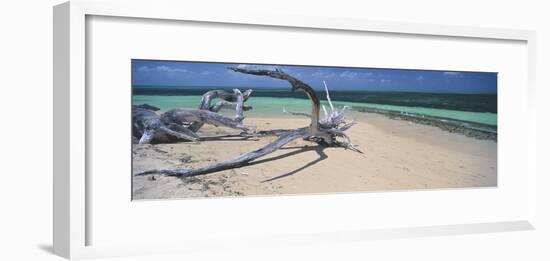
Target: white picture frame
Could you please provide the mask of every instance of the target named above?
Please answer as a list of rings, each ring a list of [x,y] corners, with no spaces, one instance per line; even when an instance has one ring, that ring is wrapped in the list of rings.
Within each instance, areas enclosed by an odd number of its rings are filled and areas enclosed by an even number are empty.
[[[281,14],[273,15],[232,12],[211,14],[209,10],[197,9],[177,1],[155,1],[153,9],[147,1],[120,1],[98,2],[82,0],[75,0],[54,7],[54,211],[54,253],[65,258],[77,258],[162,253],[173,251],[189,251],[249,243],[256,245],[331,242],[385,238],[395,238],[521,230],[533,229],[536,188],[536,173],[534,160],[536,151],[534,98],[535,80],[535,31],[502,29],[373,21],[323,17],[304,17]],[[91,218],[88,207],[92,199],[87,192],[87,138],[87,87],[86,70],[87,63],[86,36],[87,32],[86,19],[90,16],[115,17],[130,17],[136,19],[154,19],[184,21],[211,24],[238,24],[244,26],[263,26],[305,29],[405,34],[415,36],[437,36],[463,38],[520,41],[527,45],[527,84],[518,91],[528,93],[526,137],[527,151],[522,152],[528,156],[525,168],[526,196],[527,212],[515,215],[522,218],[463,224],[435,224],[428,226],[377,228],[364,228],[342,231],[278,235],[262,238],[221,238],[214,243],[208,240],[185,241],[184,246],[158,244],[135,247],[131,245],[96,246],[87,244],[90,227],[86,220]],[[254,201],[269,200],[264,198],[258,198]]]

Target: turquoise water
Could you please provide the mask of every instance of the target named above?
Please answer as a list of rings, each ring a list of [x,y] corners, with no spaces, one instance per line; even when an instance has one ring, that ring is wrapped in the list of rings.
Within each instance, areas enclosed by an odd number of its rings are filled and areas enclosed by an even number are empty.
[[[436,117],[447,118],[462,121],[466,121],[497,126],[497,114],[489,112],[478,112],[442,109],[411,106],[406,106],[379,104],[374,103],[354,102],[347,101],[345,102],[333,101],[334,105],[339,106],[347,105],[353,108],[362,108],[418,114]],[[311,112],[311,104],[309,100],[297,98],[277,97],[257,97],[251,96],[245,104],[252,106],[252,110],[245,112],[245,116],[269,116],[273,117],[287,115],[283,112],[283,108],[289,111],[298,112]],[[175,108],[191,108],[196,109],[202,96],[194,95],[133,95],[133,104],[142,104],[146,103],[158,107],[162,110],[167,110]],[[328,107],[326,100],[321,103]],[[225,112],[225,114],[231,114],[231,112]]]

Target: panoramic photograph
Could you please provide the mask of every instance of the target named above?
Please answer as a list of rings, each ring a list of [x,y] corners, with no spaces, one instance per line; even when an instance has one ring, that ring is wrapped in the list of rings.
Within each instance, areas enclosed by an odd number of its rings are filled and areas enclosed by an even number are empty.
[[[412,190],[497,187],[497,85],[498,73],[434,70],[233,63],[147,60],[135,59],[131,61],[132,107],[132,200],[220,197],[403,191]]]

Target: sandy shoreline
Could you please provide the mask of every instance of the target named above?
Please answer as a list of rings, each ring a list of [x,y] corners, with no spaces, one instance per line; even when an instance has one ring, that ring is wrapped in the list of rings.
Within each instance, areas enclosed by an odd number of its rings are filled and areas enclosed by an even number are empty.
[[[289,143],[284,148],[262,158],[255,164],[236,169],[217,172],[202,176],[187,178],[167,177],[159,175],[133,177],[133,199],[148,199],[226,196],[373,191],[394,190],[481,187],[497,186],[497,143],[490,140],[481,140],[454,133],[446,132],[436,127],[418,124],[408,121],[391,119],[380,114],[352,112],[347,118],[356,118],[358,123],[347,132],[363,154],[340,148],[319,148],[313,143],[300,140]],[[202,166],[225,160],[259,148],[273,141],[276,137],[261,137],[244,140],[238,137],[195,143],[156,144],[135,144],[133,148],[133,172],[156,168],[185,168]],[[247,118],[244,123],[257,126],[258,130],[302,127],[308,125],[309,119],[289,116],[284,118]],[[204,126],[198,135],[209,136],[239,133],[234,130]]]

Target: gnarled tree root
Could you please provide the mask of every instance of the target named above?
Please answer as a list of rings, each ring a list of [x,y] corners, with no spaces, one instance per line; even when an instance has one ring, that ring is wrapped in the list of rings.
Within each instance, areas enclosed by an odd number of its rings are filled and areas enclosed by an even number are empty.
[[[199,110],[176,109],[168,111],[159,115],[155,111],[160,109],[146,104],[132,106],[133,124],[133,136],[139,137],[139,144],[146,144],[154,141],[159,142],[169,142],[179,140],[199,141],[200,137],[196,134],[197,130],[205,124],[210,124],[216,126],[223,126],[248,132],[254,132],[256,127],[244,125],[243,122],[244,117],[243,111],[252,108],[249,106],[245,106],[244,101],[248,98],[252,91],[247,89],[244,94],[235,88],[233,94],[223,90],[209,91],[203,96]],[[231,109],[235,110],[236,114],[234,118],[232,118],[216,113],[223,108]],[[212,98],[220,98],[224,100],[210,106]]]
[[[202,96],[198,109],[201,110],[206,110],[214,112],[217,112],[223,108],[231,109],[236,111],[238,113],[240,109],[242,117],[242,110],[248,110],[252,108],[249,106],[244,106],[244,102],[248,99],[253,90],[249,89],[242,93],[240,91],[238,93],[234,91],[239,89],[234,89],[233,93],[228,92],[224,90],[215,90],[209,91]],[[199,121],[195,121],[188,127],[190,131],[197,132],[206,122]],[[217,98],[221,99],[223,100],[211,106],[211,101]]]

